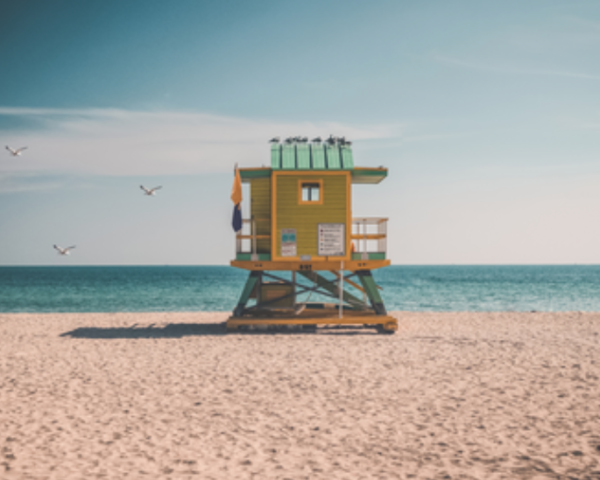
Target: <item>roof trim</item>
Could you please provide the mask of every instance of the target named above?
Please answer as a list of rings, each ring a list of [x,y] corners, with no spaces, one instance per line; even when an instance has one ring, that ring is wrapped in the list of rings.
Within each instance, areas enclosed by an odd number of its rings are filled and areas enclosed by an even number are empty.
[[[356,167],[352,172],[352,184],[378,184],[386,178],[388,173],[388,169],[383,167],[376,168],[364,167]]]
[[[244,169],[240,168],[239,170],[242,182],[247,182],[255,178],[267,178],[271,176],[272,169],[264,167],[262,168],[248,168]]]

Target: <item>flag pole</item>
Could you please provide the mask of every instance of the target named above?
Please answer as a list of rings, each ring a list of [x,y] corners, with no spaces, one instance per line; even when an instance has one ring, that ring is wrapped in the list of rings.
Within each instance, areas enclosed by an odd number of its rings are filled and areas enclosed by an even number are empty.
[[[341,319],[343,315],[343,291],[344,269],[344,261],[341,261],[340,271],[339,286],[339,318]]]

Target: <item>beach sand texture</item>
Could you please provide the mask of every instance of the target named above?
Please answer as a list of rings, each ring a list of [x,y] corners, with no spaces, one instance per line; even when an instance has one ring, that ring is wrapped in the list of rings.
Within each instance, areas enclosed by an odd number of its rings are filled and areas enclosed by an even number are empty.
[[[400,323],[396,335],[377,335],[373,331],[352,329],[286,334],[223,334],[224,313],[21,314],[0,314],[0,479],[168,478],[229,479],[328,479],[463,478],[600,479],[600,313],[427,313],[394,312]]]

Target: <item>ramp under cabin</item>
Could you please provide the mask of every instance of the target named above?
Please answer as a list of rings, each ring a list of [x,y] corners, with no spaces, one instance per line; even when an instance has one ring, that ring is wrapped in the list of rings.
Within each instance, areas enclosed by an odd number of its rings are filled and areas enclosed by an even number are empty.
[[[230,265],[250,272],[237,305],[227,323],[228,329],[275,325],[358,325],[371,326],[383,333],[392,333],[398,328],[396,319],[388,315],[371,271],[391,264],[386,257],[387,233],[387,217],[352,217],[352,187],[357,184],[378,184],[387,177],[387,168],[355,168],[351,142],[331,137],[323,143],[317,138],[311,144],[304,138],[288,139],[284,142],[271,141],[271,167],[238,169],[241,182],[250,185],[250,218],[243,219],[236,235],[236,257]],[[300,298],[314,294],[328,298],[328,303],[311,303]]]

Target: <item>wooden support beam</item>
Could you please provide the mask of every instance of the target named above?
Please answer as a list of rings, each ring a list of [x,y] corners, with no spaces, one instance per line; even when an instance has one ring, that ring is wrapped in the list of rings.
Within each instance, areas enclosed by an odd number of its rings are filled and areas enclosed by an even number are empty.
[[[367,293],[366,292],[363,287],[362,287],[356,283],[349,279],[345,278],[344,277],[344,282],[345,282],[351,285],[363,293]],[[338,279],[340,278],[339,274],[337,271],[331,270],[330,272],[335,275]]]
[[[339,293],[339,289],[337,285],[320,275],[315,272],[298,271],[299,274],[310,280],[318,285],[325,290],[337,296]],[[361,307],[365,305],[363,301],[349,293],[344,291],[343,294],[343,300],[351,305],[355,305]]]

